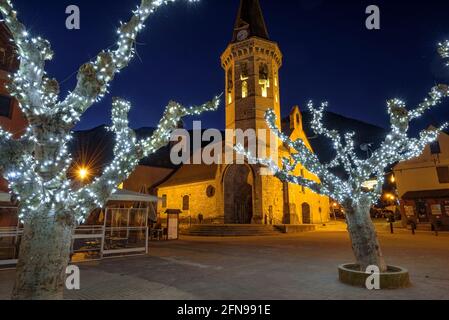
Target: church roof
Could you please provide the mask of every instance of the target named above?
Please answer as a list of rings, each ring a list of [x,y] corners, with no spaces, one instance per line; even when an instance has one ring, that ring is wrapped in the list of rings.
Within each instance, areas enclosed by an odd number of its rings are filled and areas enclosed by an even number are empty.
[[[402,199],[407,200],[426,199],[445,198],[449,197],[449,189],[442,189],[438,190],[430,190],[416,191],[412,191],[405,193],[402,197]]]
[[[269,40],[269,36],[263,15],[259,0],[241,0],[239,9],[235,25],[234,35],[233,36],[233,42],[237,41],[237,32],[243,29],[248,28],[249,33],[249,37],[257,37]]]
[[[112,160],[114,157],[113,151],[115,143],[115,136],[113,132],[107,129],[105,125],[88,130],[74,132],[74,138],[69,145],[70,150],[76,162],[91,166],[95,174],[100,174],[104,169]],[[170,160],[170,146],[167,146],[160,149],[155,153],[144,159],[140,163],[140,165],[154,167],[173,169],[177,168]],[[139,140],[151,137],[156,128],[141,128],[134,131]]]
[[[378,126],[374,125],[358,120],[349,118],[329,111],[325,111],[323,122],[326,127],[332,130],[336,130],[342,134],[353,131],[357,134],[354,138],[355,146],[357,155],[362,159],[367,157],[367,153],[361,150],[361,146],[364,144],[370,145],[372,150],[377,149],[384,140],[387,134],[387,130]],[[329,139],[323,136],[317,136],[311,128],[312,116],[311,112],[302,112],[303,128],[313,150],[322,163],[328,163],[337,155]],[[292,135],[292,129],[290,129],[290,118],[289,117],[282,119],[282,131],[288,135]],[[334,173],[340,176],[344,176],[344,170],[341,168],[337,168]]]
[[[113,158],[114,135],[103,126],[87,131],[75,132],[75,138],[71,143],[70,148],[76,160],[82,159],[95,160],[94,166],[98,168],[98,174],[108,165]],[[357,134],[355,139],[356,147],[360,157],[366,157],[366,153],[362,152],[360,148],[360,144],[372,144],[373,151],[383,140],[388,131],[380,127],[349,118],[330,112],[326,112],[324,119],[325,125],[331,129],[337,130],[343,133],[354,130]],[[160,188],[163,187],[180,186],[188,184],[215,180],[218,168],[218,165],[185,165],[175,171],[160,184],[152,187]],[[310,123],[312,118],[310,112],[302,112],[303,124],[304,130],[314,151],[322,162],[328,162],[335,156],[335,152],[331,146],[330,142],[327,138],[319,136],[315,136],[310,127]],[[168,146],[163,148],[140,163],[145,166],[177,169],[178,167],[172,164],[170,158],[170,147]],[[139,139],[149,137],[154,130],[150,128],[143,128],[135,131]],[[282,122],[282,126],[285,133],[291,134],[289,118],[285,118]],[[337,170],[339,175],[344,175],[344,170]],[[205,142],[202,147],[205,147],[208,143]],[[97,149],[100,144],[101,148]]]
[[[216,174],[218,169],[218,165],[208,165],[202,164],[200,165],[185,165],[180,168],[173,174],[164,182],[157,186],[157,188],[162,188],[182,185],[208,181],[215,180]]]

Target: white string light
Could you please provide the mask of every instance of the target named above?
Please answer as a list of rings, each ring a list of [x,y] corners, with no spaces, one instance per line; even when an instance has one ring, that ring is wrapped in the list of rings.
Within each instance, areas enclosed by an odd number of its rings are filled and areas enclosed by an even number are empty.
[[[10,0],[0,0],[0,11],[8,28],[11,32],[20,62],[19,70],[13,75],[8,89],[18,101],[21,109],[28,121],[29,125],[23,138],[15,140],[11,134],[0,129],[0,168],[9,183],[10,188],[20,201],[20,218],[26,221],[39,215],[56,216],[70,223],[80,222],[94,209],[102,206],[119,184],[128,177],[141,159],[155,152],[169,142],[171,131],[176,128],[181,118],[188,115],[198,115],[205,111],[217,110],[219,103],[219,97],[199,107],[185,108],[174,102],[170,103],[158,128],[151,138],[141,141],[137,141],[133,132],[128,126],[129,103],[120,99],[114,99],[112,111],[112,130],[116,136],[113,161],[92,184],[77,190],[67,174],[72,162],[67,146],[72,138],[72,129],[80,119],[81,115],[96,102],[102,99],[108,91],[109,86],[115,75],[128,65],[135,55],[135,43],[137,36],[144,28],[145,21],[161,5],[171,3],[177,0],[142,0],[140,6],[132,13],[132,17],[127,23],[123,23],[117,31],[118,39],[116,49],[101,52],[94,60],[83,65],[78,72],[76,88],[63,101],[59,101],[59,85],[57,80],[48,78],[45,71],[45,62],[52,59],[53,55],[49,42],[41,37],[32,37],[25,27],[17,18],[17,14]]]
[[[354,139],[355,133],[351,132],[342,136],[339,132],[325,128],[323,118],[327,103],[323,103],[318,109],[311,101],[308,106],[312,116],[311,126],[315,134],[324,136],[330,139],[336,152],[336,158],[327,164],[322,164],[317,157],[306,145],[301,139],[294,141],[280,131],[276,124],[277,120],[275,112],[271,110],[267,111],[266,118],[269,127],[279,138],[282,142],[292,150],[291,158],[283,158],[281,167],[276,161],[269,159],[260,159],[247,152],[241,144],[236,147],[237,152],[243,154],[252,162],[267,166],[281,180],[306,187],[319,194],[328,196],[347,206],[355,206],[364,201],[374,202],[378,200],[381,195],[384,182],[385,169],[398,162],[408,160],[420,156],[427,145],[437,140],[440,132],[448,127],[448,123],[443,124],[440,128],[424,130],[420,133],[419,138],[410,138],[408,132],[411,121],[422,116],[429,109],[442,103],[443,98],[449,97],[449,87],[445,85],[438,85],[433,88],[426,99],[414,110],[407,110],[404,102],[398,99],[388,100],[388,112],[390,117],[391,131],[382,144],[368,159],[361,159],[356,155]],[[320,182],[316,182],[293,174],[298,165],[304,166],[307,170],[318,178]],[[439,53],[444,59],[449,58],[449,41],[439,44]],[[344,168],[347,176],[346,181],[334,175],[330,169],[338,167]],[[377,185],[374,190],[367,190],[363,188],[364,183],[377,176]]]

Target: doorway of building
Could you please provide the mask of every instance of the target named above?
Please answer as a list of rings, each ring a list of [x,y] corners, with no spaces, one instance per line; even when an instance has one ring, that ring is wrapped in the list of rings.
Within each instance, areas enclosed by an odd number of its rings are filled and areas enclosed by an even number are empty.
[[[312,223],[311,214],[311,209],[309,204],[307,203],[303,203],[302,206],[302,212],[303,224],[310,224]]]
[[[419,220],[419,222],[424,223],[425,223],[429,222],[429,218],[428,214],[427,205],[426,201],[421,200],[417,200],[419,201],[416,201],[416,207]]]
[[[225,224],[251,224],[253,217],[253,185],[254,181],[252,171],[250,167],[246,165],[232,165],[226,170],[223,182],[224,188],[224,205],[225,215],[224,219]]]

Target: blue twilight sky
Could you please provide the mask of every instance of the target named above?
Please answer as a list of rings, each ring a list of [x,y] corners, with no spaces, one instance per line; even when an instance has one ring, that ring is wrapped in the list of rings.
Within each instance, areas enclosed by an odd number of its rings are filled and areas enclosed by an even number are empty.
[[[432,86],[439,82],[449,82],[449,68],[444,68],[436,52],[436,42],[449,38],[449,0],[408,1],[404,0],[373,1],[339,0],[260,0],[271,39],[278,42],[284,55],[284,65],[281,71],[281,98],[284,116],[295,103],[303,108],[310,99],[330,101],[330,111],[383,126],[387,125],[385,102],[387,98],[399,97],[407,101],[409,106],[418,104]],[[139,36],[138,58],[118,76],[111,88],[111,94],[84,115],[78,129],[88,129],[109,122],[111,96],[121,96],[134,103],[130,118],[133,127],[154,126],[162,114],[165,105],[171,99],[187,104],[204,102],[224,90],[224,73],[221,69],[219,58],[231,38],[239,0],[202,0],[194,5],[182,0],[163,8],[148,21],[146,30]],[[48,64],[48,72],[63,82],[62,87],[66,90],[73,88],[76,80],[75,72],[81,64],[93,57],[102,49],[114,44],[118,22],[129,18],[131,9],[135,8],[139,0],[110,1],[106,0],[13,0],[22,20],[34,35],[40,35],[50,40],[56,54],[54,60]],[[381,8],[381,31],[368,31],[365,27],[365,8],[372,3]],[[70,31],[65,28],[65,8],[72,4],[79,5],[81,12],[81,31]],[[224,127],[224,106],[219,111],[202,117],[204,126],[220,128]],[[449,102],[430,114],[424,121],[438,123],[449,118]]]

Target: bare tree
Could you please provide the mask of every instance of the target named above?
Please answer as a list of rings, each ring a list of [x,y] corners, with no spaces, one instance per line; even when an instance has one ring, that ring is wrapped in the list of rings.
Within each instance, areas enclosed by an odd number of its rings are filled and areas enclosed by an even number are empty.
[[[441,103],[443,98],[449,96],[449,89],[447,85],[438,85],[432,89],[428,97],[414,110],[407,110],[405,103],[397,99],[388,101],[388,111],[390,118],[391,130],[382,144],[369,158],[365,159],[360,158],[356,155],[354,138],[355,133],[351,132],[343,135],[336,131],[327,129],[323,124],[323,113],[328,104],[324,103],[318,109],[311,101],[308,106],[313,117],[311,126],[315,134],[324,136],[330,139],[337,156],[329,163],[321,163],[317,155],[312,152],[302,140],[293,141],[276,126],[276,114],[270,109],[266,114],[266,119],[270,128],[291,151],[291,158],[284,158],[281,165],[271,159],[258,159],[249,153],[240,145],[236,147],[238,152],[246,155],[251,162],[260,164],[269,167],[280,180],[306,187],[319,194],[328,196],[336,200],[344,207],[353,249],[357,263],[363,271],[369,266],[378,266],[380,270],[386,272],[387,268],[370,214],[370,208],[380,198],[385,178],[385,169],[398,162],[418,157],[427,145],[437,139],[441,131],[448,126],[447,122],[439,128],[425,130],[420,133],[419,138],[411,138],[408,133],[410,122],[420,117],[429,109]],[[295,170],[300,164],[318,178],[320,182],[316,182],[294,174]],[[439,52],[443,58],[449,58],[449,41],[439,44]],[[363,187],[367,181],[375,177],[377,178],[377,185],[372,191]],[[347,179],[342,178],[334,174],[331,170],[338,167],[344,169]]]
[[[24,231],[22,240],[13,299],[62,299],[65,271],[70,259],[71,238],[78,222],[83,220],[93,209],[103,206],[119,184],[128,177],[140,160],[169,143],[171,133],[182,117],[217,109],[220,97],[198,107],[186,108],[175,102],[170,102],[157,129],[150,138],[138,142],[133,131],[128,126],[129,103],[118,98],[114,99],[112,111],[112,130],[116,136],[113,161],[104,171],[102,175],[89,185],[77,189],[67,175],[72,161],[67,146],[72,137],[72,131],[82,114],[96,102],[102,99],[115,75],[129,64],[135,53],[135,43],[137,35],[144,27],[144,22],[161,5],[171,1],[143,0],[128,22],[120,25],[116,49],[102,51],[96,58],[80,67],[77,77],[77,86],[63,99],[59,99],[59,83],[54,79],[48,78],[45,69],[45,62],[52,59],[53,53],[47,40],[31,37],[22,23],[18,19],[10,0],[0,0],[0,10],[11,33],[20,59],[20,68],[13,77],[9,89],[12,95],[19,101],[21,109],[29,123],[26,134],[19,139],[14,139],[10,133],[0,130],[0,168],[12,191],[20,201],[19,214],[24,223]]]

